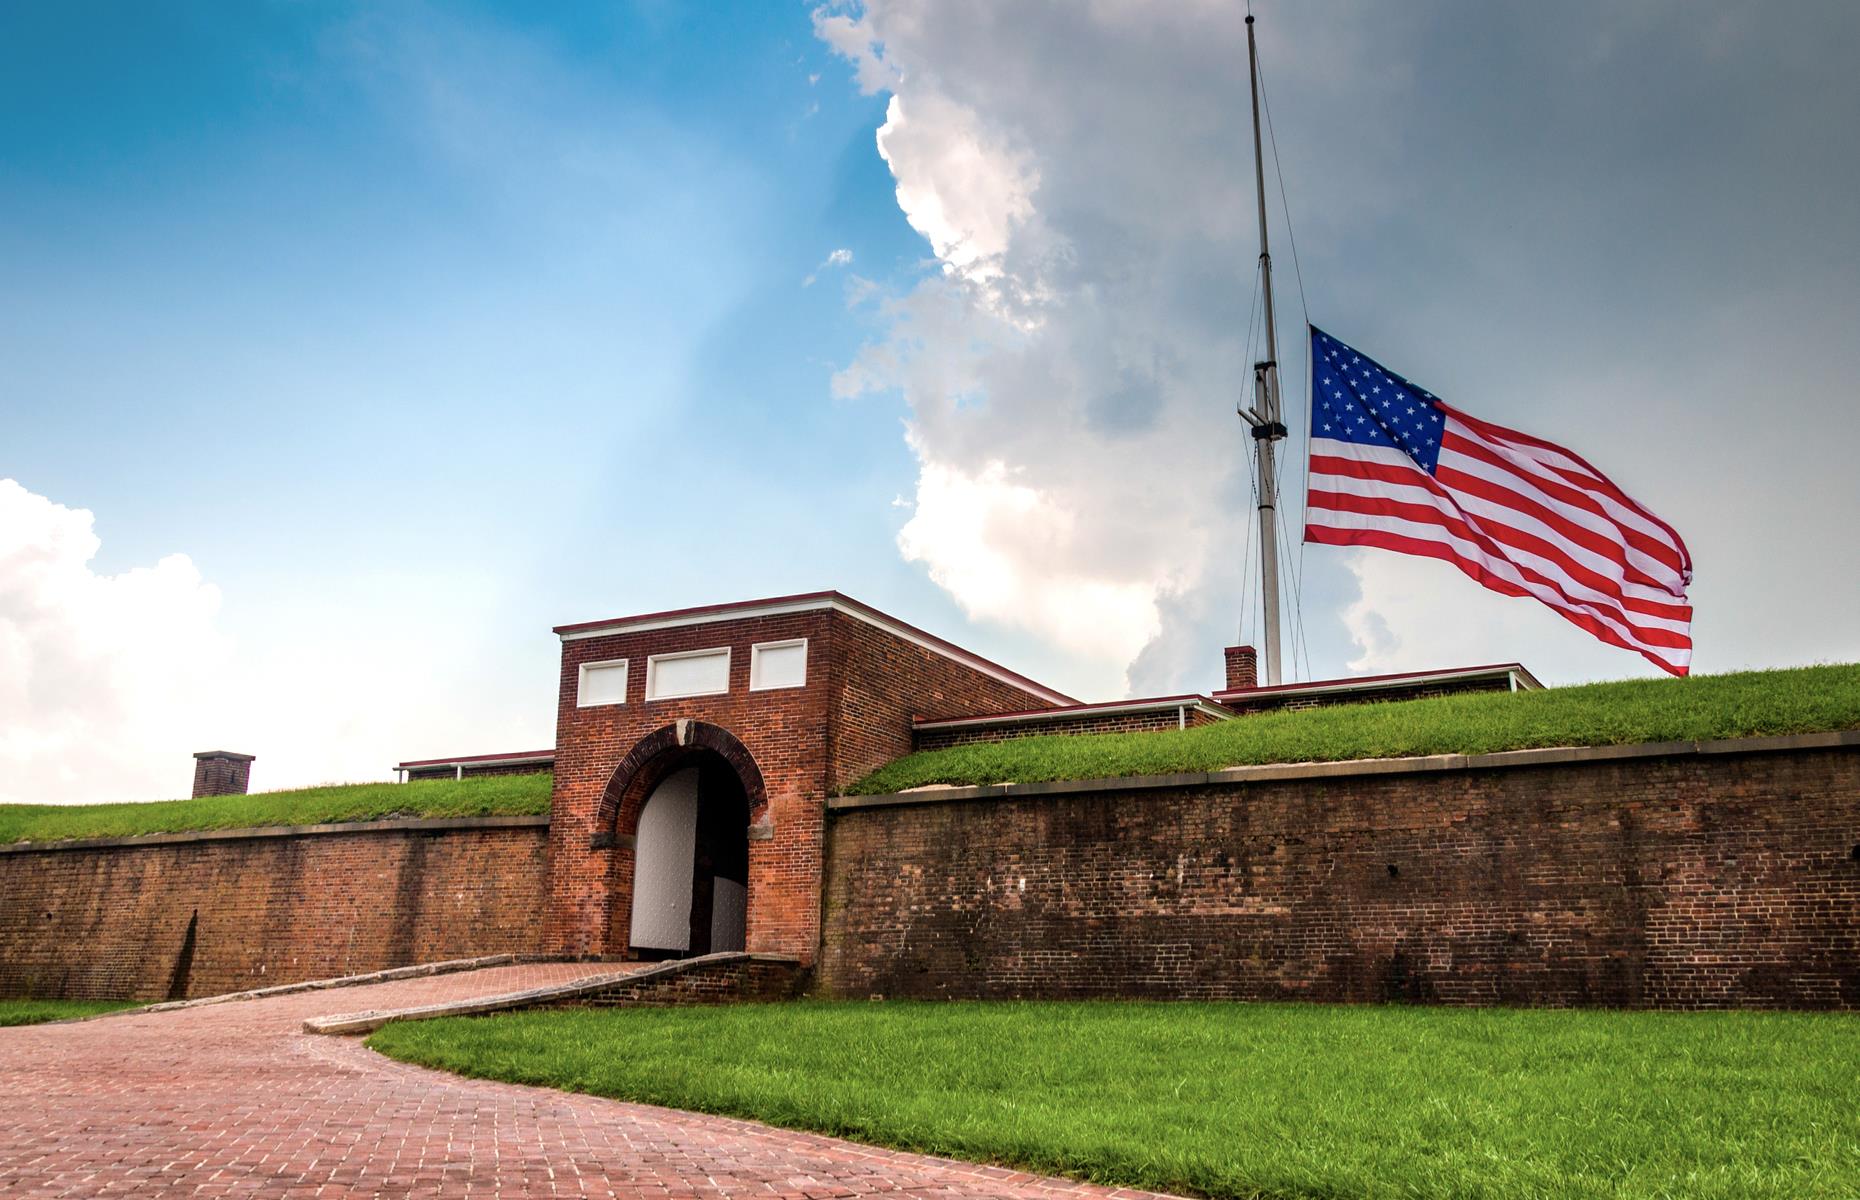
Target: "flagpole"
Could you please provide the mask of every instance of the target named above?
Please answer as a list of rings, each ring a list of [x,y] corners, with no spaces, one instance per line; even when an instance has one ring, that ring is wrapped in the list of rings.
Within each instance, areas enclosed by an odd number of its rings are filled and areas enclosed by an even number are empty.
[[[1258,481],[1257,503],[1260,540],[1264,623],[1261,649],[1266,685],[1276,685],[1282,682],[1279,567],[1276,522],[1277,495],[1275,445],[1288,434],[1281,415],[1278,377],[1276,327],[1268,235],[1260,119],[1260,99],[1254,17],[1246,15],[1260,250],[1259,262],[1264,293],[1265,348],[1263,361],[1254,364],[1255,405],[1241,414],[1249,423],[1254,443]]]

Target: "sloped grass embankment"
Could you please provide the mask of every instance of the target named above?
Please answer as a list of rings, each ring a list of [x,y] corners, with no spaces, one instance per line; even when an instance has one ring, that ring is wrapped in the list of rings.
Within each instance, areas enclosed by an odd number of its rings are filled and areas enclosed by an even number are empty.
[[[75,805],[0,805],[0,843],[37,842],[253,827],[324,824],[402,818],[434,818],[545,814],[549,811],[552,775],[540,773],[447,780],[337,785],[245,795],[154,802]]]
[[[368,1043],[392,1057],[465,1074],[740,1117],[887,1146],[1079,1177],[1106,1184],[1282,1200],[1452,1196],[1477,1200],[1670,1200],[1819,1200],[1860,1192],[1860,1021],[1848,1014],[1692,1013],[1137,1002],[800,1002],[715,1008],[542,1011],[386,1025]]]
[[[1686,678],[1610,682],[1521,693],[1489,693],[1263,714],[1180,731],[1026,738],[916,753],[884,766],[848,789],[851,794],[884,794],[927,785],[974,785],[1199,772],[1256,764],[1334,761],[1567,746],[1597,746],[1860,729],[1860,663]]]

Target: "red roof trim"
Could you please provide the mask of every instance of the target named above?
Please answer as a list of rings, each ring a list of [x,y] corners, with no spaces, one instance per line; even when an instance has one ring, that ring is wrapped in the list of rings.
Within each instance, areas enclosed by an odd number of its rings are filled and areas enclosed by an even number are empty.
[[[473,755],[421,760],[410,760],[399,763],[396,769],[420,768],[435,766],[449,766],[490,761],[508,762],[553,760],[557,751],[553,749],[539,751]]]
[[[1438,678],[1445,679],[1502,673],[1517,672],[1537,686],[1542,686],[1526,667],[1514,663],[1360,676],[1256,687],[1248,689],[1222,689],[1211,693],[1215,698],[1242,699],[1319,688],[1331,688],[1399,682],[1408,680]]]

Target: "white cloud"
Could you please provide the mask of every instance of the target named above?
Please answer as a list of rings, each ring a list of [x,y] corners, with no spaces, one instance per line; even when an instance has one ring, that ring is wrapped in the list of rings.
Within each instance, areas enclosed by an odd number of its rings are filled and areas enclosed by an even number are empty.
[[[939,93],[930,92],[906,97],[894,94],[888,102],[887,117],[877,134],[877,149],[895,177],[897,202],[912,227],[927,238],[944,269],[977,282],[987,282],[1003,274],[1002,260],[1018,227],[1034,215],[1033,197],[1039,186],[1039,174],[1030,154],[1013,149],[972,110]]]
[[[853,262],[853,252],[846,248],[835,248],[802,281],[802,287],[811,287],[817,280],[821,272],[829,268],[845,267]]]
[[[910,406],[910,443],[920,463],[915,505],[898,543],[971,617],[1023,630],[1080,656],[1082,676],[1103,693],[1125,690],[1129,665],[1160,632],[1163,602],[1203,585],[1219,545],[1241,546],[1230,501],[1245,443],[1231,404],[1242,348],[1216,326],[1234,321],[1176,282],[1185,267],[1199,277],[1223,261],[1244,281],[1249,251],[1230,235],[1245,226],[1229,219],[1212,253],[1182,215],[1158,211],[1158,203],[1201,208],[1231,190],[1224,166],[1210,171],[1177,135],[1124,137],[1120,107],[1151,86],[1167,92],[1177,64],[1157,59],[1145,79],[1118,83],[1115,95],[1081,58],[1048,52],[1056,42],[1095,41],[1099,53],[1155,31],[1153,16],[1143,6],[1102,4],[1061,11],[886,0],[853,12],[816,13],[819,36],[856,66],[861,87],[892,91],[876,145],[892,173],[902,214],[927,241],[940,270],[881,306],[890,334],[868,346],[833,379],[836,395],[900,389]],[[1159,185],[1158,174],[1182,176],[1181,186]]]
[[[393,578],[385,571],[347,579],[307,570],[297,607],[271,607],[262,614],[262,636],[231,637],[221,588],[207,581],[186,553],[108,575],[92,565],[102,545],[92,512],[63,506],[10,480],[0,480],[0,803],[64,803],[169,799],[188,794],[195,750],[225,749],[255,754],[255,791],[388,777],[390,764],[405,758],[496,750],[527,750],[548,744],[548,714],[520,684],[547,667],[547,647],[512,680],[487,679],[473,649],[487,623],[465,604],[434,613],[417,601],[437,590],[464,596],[489,591],[488,580]],[[415,597],[414,611],[384,607],[384,595]],[[461,709],[459,695],[480,697]]]
[[[1080,559],[1076,543],[1081,534],[1076,517],[1050,495],[1010,479],[1005,464],[994,460],[972,475],[947,465],[925,462],[918,484],[916,512],[899,533],[898,544],[906,560],[925,563],[933,580],[957,598],[968,617],[1038,630],[1048,639],[1073,653],[1129,661],[1157,633],[1157,614],[1152,590],[1140,583],[1107,579],[1072,570],[1070,564]]]
[[[101,546],[90,511],[63,507],[11,480],[0,480],[0,802],[141,798],[174,795],[189,751],[210,748],[212,722],[202,717],[225,708],[224,673],[232,647],[215,626],[221,596],[183,553],[109,576],[89,566]]]

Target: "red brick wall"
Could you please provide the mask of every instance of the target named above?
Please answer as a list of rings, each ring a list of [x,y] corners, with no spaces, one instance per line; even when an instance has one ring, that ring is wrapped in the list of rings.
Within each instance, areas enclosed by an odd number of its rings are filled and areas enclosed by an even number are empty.
[[[195,931],[182,995],[192,997],[454,958],[541,950],[539,919],[545,898],[544,830],[540,825],[439,829],[406,827],[336,834],[175,840],[156,844],[107,844],[85,849],[0,851],[0,996],[166,999],[181,967],[191,922]]]
[[[830,792],[910,750],[911,717],[1023,709],[1047,701],[841,613],[821,610],[568,640],[563,643],[551,836],[552,887],[548,944],[554,952],[579,955],[625,953],[631,900],[632,852],[625,828],[603,829],[601,799],[621,762],[642,738],[683,718],[719,727],[741,741],[761,774],[767,800],[765,837],[750,841],[746,948],[752,952],[793,955],[811,963],[819,944],[825,798]],[[729,692],[723,695],[645,701],[647,656],[726,646],[731,649]],[[809,641],[806,686],[752,693],[748,687],[753,643],[805,638]],[[580,664],[622,658],[629,662],[626,704],[581,708],[576,706]],[[597,848],[590,843],[602,831],[620,835],[613,847]]]
[[[990,676],[846,615],[835,613],[836,653],[836,702],[833,708],[833,788],[837,791],[912,750],[912,718],[957,717],[1024,710],[1053,704],[1051,698]]]
[[[1860,1008],[1860,751],[1854,748],[1618,759],[1603,762],[1032,796],[839,811],[830,820],[822,985],[829,994],[937,997],[1106,996],[1479,1004]]]

